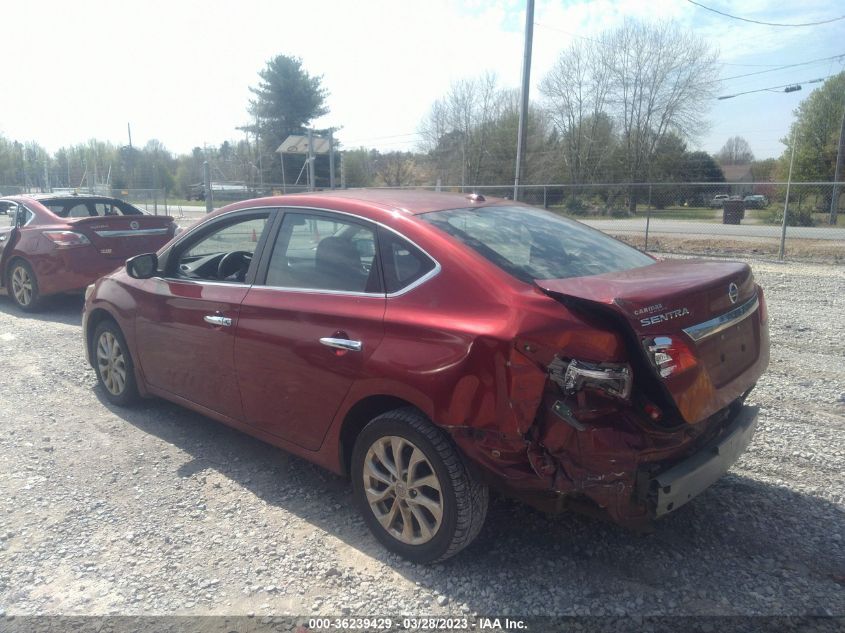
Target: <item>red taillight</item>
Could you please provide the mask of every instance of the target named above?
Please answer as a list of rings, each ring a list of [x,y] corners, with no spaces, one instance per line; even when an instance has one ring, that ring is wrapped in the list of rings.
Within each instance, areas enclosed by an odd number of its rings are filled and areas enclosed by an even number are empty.
[[[648,355],[653,365],[657,370],[661,377],[665,378],[671,375],[676,375],[696,366],[698,362],[692,350],[687,342],[677,337],[665,336],[659,336],[643,340]]]
[[[758,286],[757,291],[758,300],[759,304],[759,315],[761,323],[766,323],[768,318],[767,306],[763,290],[762,288]]]
[[[70,247],[85,246],[90,244],[89,240],[84,234],[71,231],[44,231],[43,235],[58,246],[67,248]]]

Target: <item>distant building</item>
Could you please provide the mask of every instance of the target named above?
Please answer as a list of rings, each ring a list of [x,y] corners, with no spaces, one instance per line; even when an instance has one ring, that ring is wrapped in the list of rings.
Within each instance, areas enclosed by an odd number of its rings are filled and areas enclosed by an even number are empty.
[[[720,165],[728,187],[730,195],[741,195],[751,193],[752,191],[751,183],[753,182],[753,176],[750,162],[745,164]]]

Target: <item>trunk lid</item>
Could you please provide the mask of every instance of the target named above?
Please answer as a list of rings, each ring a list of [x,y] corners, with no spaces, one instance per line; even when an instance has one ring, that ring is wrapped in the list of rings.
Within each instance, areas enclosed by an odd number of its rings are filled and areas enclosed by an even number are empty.
[[[67,219],[68,224],[72,226],[72,230],[85,234],[99,253],[107,258],[123,260],[138,254],[157,251],[173,237],[175,228],[172,216],[145,215],[114,215],[73,219]]]
[[[743,263],[702,260],[666,260],[645,267],[587,277],[534,281],[542,290],[563,303],[612,314],[625,325],[631,345],[673,402],[684,419],[690,423],[698,422],[726,406],[752,388],[768,362],[768,335],[758,309],[758,290],[749,266]],[[654,360],[655,345],[674,346],[685,359],[672,374],[663,375]]]

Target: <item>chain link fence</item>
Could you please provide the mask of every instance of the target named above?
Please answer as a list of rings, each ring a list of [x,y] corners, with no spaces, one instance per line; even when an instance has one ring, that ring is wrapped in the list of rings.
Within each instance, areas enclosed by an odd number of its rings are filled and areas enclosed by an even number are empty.
[[[547,184],[521,185],[518,200],[576,219],[648,251],[747,257],[754,256],[780,259],[845,263],[845,183],[817,182],[755,182],[733,183],[657,182],[653,183]],[[176,198],[162,189],[113,189],[96,193],[119,197],[153,214],[166,214],[189,223],[203,216],[206,211],[205,193],[197,199]],[[217,208],[239,200],[307,191],[305,186],[270,183],[237,186],[212,182],[211,207]],[[513,198],[513,185],[505,185],[398,187],[402,189],[420,189],[482,194],[490,197]],[[0,186],[2,196],[26,193],[23,187]],[[78,193],[88,193],[87,189],[80,188]],[[831,204],[835,195],[839,205]]]

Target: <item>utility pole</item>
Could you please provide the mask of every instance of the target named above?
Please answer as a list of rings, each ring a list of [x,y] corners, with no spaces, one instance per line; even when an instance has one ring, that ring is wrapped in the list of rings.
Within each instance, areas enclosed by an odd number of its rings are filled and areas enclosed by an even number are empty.
[[[131,185],[134,189],[135,185],[135,165],[131,133],[131,126],[129,122],[127,122],[127,126],[129,146],[129,157],[131,181]]]
[[[334,154],[334,150],[333,129],[329,129],[329,152],[330,168],[329,172],[330,184],[330,189],[333,190],[335,189],[335,175]]]
[[[205,198],[206,213],[211,213],[213,205],[212,202],[211,177],[209,161],[205,160],[203,163],[203,175]]]
[[[784,258],[785,250],[785,243],[788,211],[790,187],[795,153],[797,124],[793,125],[791,156],[785,197],[784,210],[782,225],[782,230],[779,254],[779,258],[782,262]]]
[[[310,128],[307,135],[308,143],[308,166],[309,188],[310,192],[315,190],[315,172],[314,163],[313,140],[313,132]]]
[[[829,225],[837,225],[838,205],[838,200],[839,196],[838,183],[842,180],[843,160],[843,154],[845,154],[845,107],[843,107],[843,113],[840,131],[839,140],[832,192],[829,221]]]
[[[526,9],[525,38],[522,77],[521,100],[520,108],[515,173],[514,191],[513,200],[518,199],[522,165],[526,140],[529,99],[530,75],[533,35],[534,0],[526,0]]]

